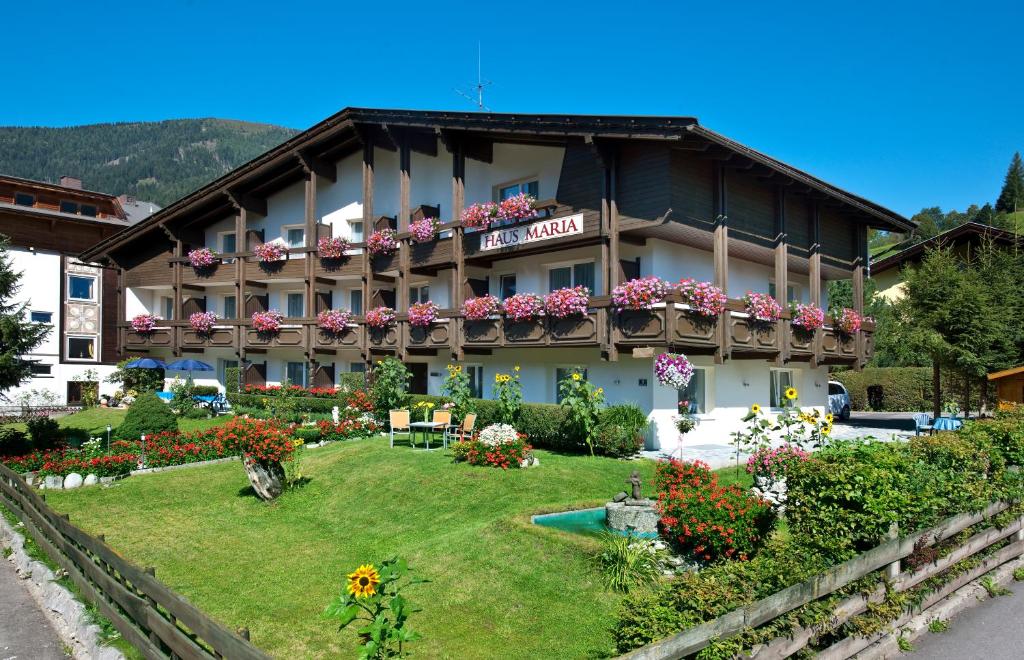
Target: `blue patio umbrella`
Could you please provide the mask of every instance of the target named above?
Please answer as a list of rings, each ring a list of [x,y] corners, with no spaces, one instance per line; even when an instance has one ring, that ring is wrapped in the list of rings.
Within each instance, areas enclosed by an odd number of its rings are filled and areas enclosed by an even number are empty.
[[[165,366],[166,369],[184,371],[212,371],[216,368],[202,361],[190,359],[181,359]]]
[[[166,369],[167,365],[162,361],[158,359],[150,358],[146,357],[133,360],[124,365],[124,368],[133,369]]]

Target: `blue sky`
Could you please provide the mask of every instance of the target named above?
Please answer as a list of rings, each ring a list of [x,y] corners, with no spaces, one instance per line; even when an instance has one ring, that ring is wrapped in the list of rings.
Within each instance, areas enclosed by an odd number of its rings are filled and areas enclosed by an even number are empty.
[[[932,204],[948,209],[995,200],[1012,152],[1024,149],[1024,3],[1018,2],[782,2],[517,2],[513,4],[425,2],[216,2],[200,0],[157,0],[120,2],[18,2],[6,8],[0,60],[6,63],[8,83],[0,90],[0,125],[58,125],[213,116],[306,127],[347,105],[431,109],[473,109],[452,90],[475,82],[477,41],[482,41],[487,105],[496,112],[542,112],[694,115],[711,128],[907,215]]]

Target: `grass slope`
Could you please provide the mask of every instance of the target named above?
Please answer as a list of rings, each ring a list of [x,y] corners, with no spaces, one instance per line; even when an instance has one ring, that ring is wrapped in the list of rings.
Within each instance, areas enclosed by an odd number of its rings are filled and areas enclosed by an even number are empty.
[[[94,437],[106,437],[106,426],[117,427],[124,419],[128,409],[116,409],[95,407],[59,418],[58,423],[63,428],[78,428],[86,430]],[[226,423],[232,416],[222,416],[212,419],[190,419],[178,418],[179,429],[184,432],[199,430]],[[24,431],[28,427],[23,423],[15,423],[2,426],[16,428]]]
[[[528,514],[602,503],[624,487],[630,471],[636,466],[650,485],[654,464],[539,452],[540,468],[507,472],[452,463],[450,456],[388,447],[384,438],[331,445],[305,454],[303,471],[312,481],[269,506],[251,496],[243,469],[235,463],[130,478],[111,488],[47,493],[48,502],[92,533],[104,533],[109,543],[139,564],[156,566],[158,576],[227,626],[251,628],[253,642],[278,657],[354,656],[353,634],[320,617],[324,607],[342,587],[345,574],[360,564],[398,555],[407,559],[417,575],[432,581],[407,593],[422,610],[411,622],[426,637],[413,648],[419,657],[488,658],[586,657],[606,652],[612,647],[608,631],[619,598],[605,591],[592,562],[593,540],[531,525]]]

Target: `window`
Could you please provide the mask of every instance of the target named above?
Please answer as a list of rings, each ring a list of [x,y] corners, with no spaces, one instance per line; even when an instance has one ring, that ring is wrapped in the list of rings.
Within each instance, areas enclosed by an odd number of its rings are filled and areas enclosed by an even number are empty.
[[[229,391],[232,388],[227,388],[227,369],[232,368],[237,368],[239,365],[238,360],[218,359],[218,379],[220,383],[224,384]]]
[[[352,314],[357,315],[361,315],[363,312],[363,293],[361,289],[354,289],[350,291],[350,304],[349,308]]]
[[[363,362],[351,362],[350,365],[350,372],[355,373],[366,373],[366,364]]]
[[[424,303],[430,301],[429,292],[430,294],[430,289],[428,285],[422,285],[418,286],[410,286],[409,299],[410,305],[418,303]]]
[[[220,234],[220,249],[221,253],[233,253],[237,252],[237,245],[236,234],[232,232],[227,233]],[[223,260],[223,263],[234,263],[234,259],[231,258]]]
[[[500,201],[514,196],[523,193],[537,197],[539,186],[538,181],[533,180],[503,185],[498,187],[498,201]]]
[[[30,321],[37,323],[45,323],[47,324],[52,323],[52,312],[32,311],[30,314]]]
[[[361,242],[364,240],[364,226],[362,221],[349,221],[350,241],[354,243]]]
[[[294,385],[306,386],[306,363],[302,362],[288,362],[286,366],[286,376],[289,382]]]
[[[517,276],[514,274],[508,274],[504,275],[501,275],[499,281],[499,297],[502,301],[516,294]]]
[[[62,213],[77,214],[79,207],[77,203],[65,200],[61,200],[60,203],[59,208]]]
[[[174,320],[174,302],[172,297],[161,297],[161,305],[162,315],[165,320]]]
[[[304,297],[303,293],[288,293],[286,300],[287,317],[298,318],[304,317]]]
[[[770,406],[773,408],[779,408],[783,407],[784,393],[786,389],[793,386],[794,380],[794,374],[793,370],[773,369],[770,372]]]
[[[92,205],[87,205],[83,204],[80,208],[80,214],[84,216],[95,217],[97,214],[97,208]]]
[[[707,412],[706,387],[706,370],[702,368],[695,368],[691,379],[686,388],[679,391],[678,398],[678,402],[689,401],[690,403],[689,413],[702,414]]]
[[[96,278],[91,276],[68,275],[68,298],[72,300],[96,301]]]
[[[842,384],[836,383],[832,383],[830,382],[828,386],[828,395],[843,395],[847,393],[845,389]]]
[[[35,200],[34,196],[29,194],[23,193],[15,193],[15,204],[18,205],[27,206],[31,207],[34,206]]]
[[[95,337],[68,337],[67,344],[67,359],[72,360],[95,360]]]
[[[562,397],[560,384],[564,379],[572,377],[570,375],[578,370],[573,367],[557,367],[555,371],[555,380],[556,402],[560,404],[562,401]],[[584,380],[587,380],[588,371],[584,369],[580,372]]]
[[[223,318],[228,319],[232,319],[237,318],[237,300],[235,295],[224,296],[223,313]]]
[[[305,230],[301,227],[293,227],[285,229],[285,242],[289,248],[299,248],[305,246]]]
[[[549,273],[549,292],[562,288],[581,286],[585,286],[593,293],[595,289],[595,266],[593,262],[585,262],[569,266],[550,268]]]
[[[797,286],[791,284],[787,286],[787,300],[778,302],[784,303],[792,301],[799,302],[799,296]],[[779,300],[776,294],[776,286],[774,282],[769,282],[769,295],[777,300]]]
[[[37,363],[32,363],[30,366],[30,372],[33,377],[44,377],[51,376],[52,365]]]
[[[466,372],[469,379],[469,387],[472,397],[477,398],[483,398],[483,369],[482,365],[465,365]]]

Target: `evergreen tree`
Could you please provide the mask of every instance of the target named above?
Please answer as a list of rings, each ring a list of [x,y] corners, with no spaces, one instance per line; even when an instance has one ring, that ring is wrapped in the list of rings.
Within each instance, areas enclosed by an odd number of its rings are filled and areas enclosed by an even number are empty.
[[[1021,159],[1020,153],[1016,152],[1013,157],[1004,180],[1003,187],[995,206],[996,212],[1011,213],[1024,209],[1024,164]]]
[[[20,288],[21,273],[15,272],[8,256],[8,238],[0,234],[0,399],[4,399],[3,392],[17,386],[23,381],[30,377],[30,362],[22,358],[43,342],[51,330],[49,326],[33,323],[26,319],[25,311],[29,302],[15,303],[14,298]]]

